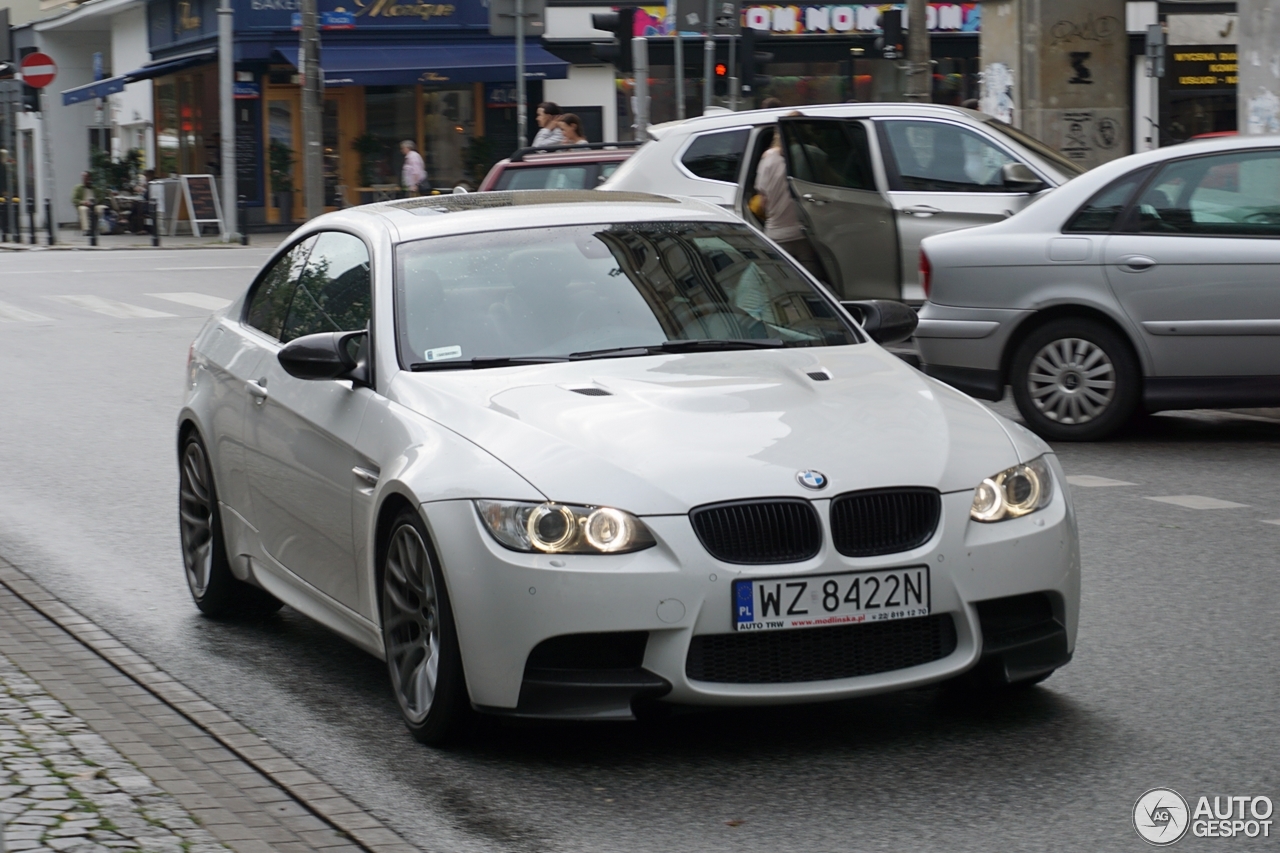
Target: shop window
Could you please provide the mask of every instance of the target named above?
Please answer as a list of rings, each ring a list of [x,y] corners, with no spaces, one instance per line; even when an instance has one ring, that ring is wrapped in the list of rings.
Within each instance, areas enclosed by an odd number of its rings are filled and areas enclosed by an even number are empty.
[[[1269,150],[1247,153],[1241,152],[1177,161],[1166,165],[1138,201],[1138,230],[1151,233],[1190,234],[1228,236],[1280,236],[1280,151]]]
[[[688,171],[699,178],[732,183],[736,183],[748,136],[746,128],[724,132],[704,134],[695,138],[682,155],[681,162]]]
[[[944,122],[895,120],[884,122],[898,174],[898,185],[895,189],[920,192],[1006,192],[1001,171],[1003,166],[1017,161],[987,140],[966,128]]]
[[[365,88],[365,134],[355,141],[361,160],[360,176],[364,186],[387,185],[400,186],[403,161],[399,146],[402,140],[417,140],[416,91],[413,87],[370,86]],[[428,165],[428,179],[434,182],[436,178]]]
[[[423,154],[430,183],[436,188],[447,189],[463,181],[474,184],[478,182],[473,167],[479,153],[471,150],[475,133],[475,94],[473,86],[464,88],[440,90],[426,90],[422,92],[422,108],[424,139]]]

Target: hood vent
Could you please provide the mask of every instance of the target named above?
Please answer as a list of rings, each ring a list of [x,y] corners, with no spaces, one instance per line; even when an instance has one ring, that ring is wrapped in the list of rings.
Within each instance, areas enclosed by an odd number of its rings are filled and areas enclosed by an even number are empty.
[[[602,397],[603,396],[612,396],[611,392],[599,387],[585,387],[581,388],[577,388],[567,389],[576,393],[588,396]]]
[[[806,373],[810,378],[816,381],[827,381],[831,379],[831,377],[826,371],[814,371]]]

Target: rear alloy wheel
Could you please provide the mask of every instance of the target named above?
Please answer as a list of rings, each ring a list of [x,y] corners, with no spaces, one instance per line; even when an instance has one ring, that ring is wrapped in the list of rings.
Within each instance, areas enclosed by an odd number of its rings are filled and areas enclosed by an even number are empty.
[[[283,604],[264,590],[234,578],[228,561],[214,482],[205,447],[197,434],[193,431],[184,439],[180,459],[180,539],[186,577],[193,600],[202,613],[214,617],[241,615],[267,615],[279,609]]]
[[[1046,439],[1088,441],[1106,437],[1126,423],[1138,405],[1140,394],[1140,373],[1136,359],[1126,341],[1110,328],[1098,322],[1081,318],[1065,318],[1050,322],[1035,330],[1019,345],[1012,362],[1010,379],[1017,407],[1031,429]]]
[[[382,576],[382,630],[390,681],[407,729],[421,743],[437,746],[453,741],[472,714],[451,609],[439,566],[427,544],[425,526],[415,511],[405,510],[396,520],[386,547]]]

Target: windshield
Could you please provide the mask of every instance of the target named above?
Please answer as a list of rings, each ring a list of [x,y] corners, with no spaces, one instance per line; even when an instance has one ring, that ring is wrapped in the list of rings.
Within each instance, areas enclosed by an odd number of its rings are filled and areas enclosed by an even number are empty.
[[[858,343],[858,335],[795,266],[744,224],[677,222],[547,227],[428,239],[397,246],[396,309],[401,358],[404,365],[518,357],[588,357],[601,350],[635,349],[622,355],[645,355],[644,347],[691,348],[669,342],[706,342],[696,348],[741,348],[749,346],[826,346]]]
[[[1059,152],[1041,141],[1019,129],[994,118],[987,118],[986,122],[988,126],[1010,138],[1024,147],[1031,150],[1061,170],[1066,178],[1071,178],[1084,173],[1086,169],[1078,163],[1069,159]]]

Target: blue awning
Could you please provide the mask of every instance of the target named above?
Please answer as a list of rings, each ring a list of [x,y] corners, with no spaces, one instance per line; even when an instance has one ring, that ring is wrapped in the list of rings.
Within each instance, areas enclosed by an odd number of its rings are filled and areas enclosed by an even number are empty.
[[[217,49],[208,49],[170,58],[154,61],[124,75],[126,82],[133,82],[150,79],[199,65],[207,64],[215,61],[217,57]]]
[[[357,85],[363,86],[464,83],[513,81],[515,77],[515,43],[436,43],[428,45],[322,45],[320,61],[326,87]],[[526,77],[534,79],[565,79],[570,64],[556,57],[534,42],[525,46]],[[277,46],[276,51],[297,68],[299,50],[297,44]]]
[[[79,103],[97,98],[103,98],[122,91],[127,81],[124,75],[96,81],[61,92],[64,106]]]

